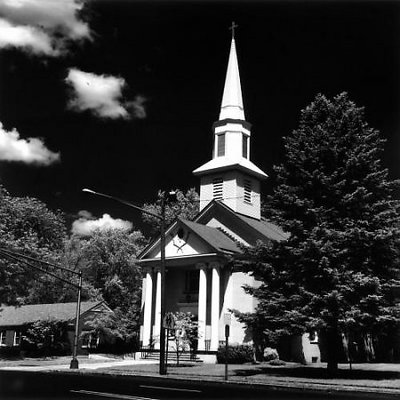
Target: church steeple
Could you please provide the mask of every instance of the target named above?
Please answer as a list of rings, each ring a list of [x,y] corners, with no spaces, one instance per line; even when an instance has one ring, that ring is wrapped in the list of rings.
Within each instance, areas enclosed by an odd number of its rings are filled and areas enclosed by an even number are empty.
[[[234,22],[232,28],[232,38],[219,119],[213,126],[214,132],[214,142],[212,160],[192,172],[201,177],[200,192],[200,210],[204,208],[211,200],[216,199],[222,201],[236,212],[255,218],[260,219],[260,180],[267,178],[266,174],[250,161],[250,147],[251,125],[245,119],[239,71],[234,34]]]
[[[226,76],[219,120],[228,119],[236,119],[245,120],[243,105],[242,93],[240,79],[236,50],[235,40],[233,36],[232,38],[230,52]]]

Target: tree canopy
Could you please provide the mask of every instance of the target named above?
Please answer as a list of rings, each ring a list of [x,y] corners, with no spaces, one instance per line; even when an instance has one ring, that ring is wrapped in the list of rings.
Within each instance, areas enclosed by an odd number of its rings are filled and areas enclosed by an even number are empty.
[[[66,237],[66,229],[63,216],[60,212],[55,212],[48,209],[45,204],[37,199],[28,197],[15,197],[10,195],[4,187],[0,185],[0,247],[19,252],[37,259],[54,262],[60,259],[62,254],[64,241]],[[20,263],[1,257],[0,262],[0,303],[7,304],[22,302],[31,292],[32,285],[35,280],[42,278],[42,274]]]
[[[250,324],[262,329],[264,338],[274,340],[281,335],[302,333],[311,329],[317,330],[328,339],[328,368],[337,368],[337,356],[341,333],[351,331],[377,332],[381,327],[393,327],[399,315],[399,310],[394,301],[393,288],[398,277],[399,255],[399,202],[393,196],[400,182],[391,180],[381,161],[385,141],[378,132],[366,123],[363,109],[351,102],[345,92],[331,99],[319,94],[306,109],[302,110],[298,129],[285,139],[285,158],[283,163],[275,168],[277,185],[268,201],[268,216],[291,235],[287,241],[262,244],[247,250],[245,268],[263,282],[259,288],[246,288],[260,300],[256,314],[241,317]]]

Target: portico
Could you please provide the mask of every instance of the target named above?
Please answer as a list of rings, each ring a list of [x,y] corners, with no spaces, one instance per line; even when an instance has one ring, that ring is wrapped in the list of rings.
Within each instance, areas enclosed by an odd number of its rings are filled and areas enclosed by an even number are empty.
[[[215,255],[211,255],[202,262],[193,262],[192,257],[175,259],[175,263],[169,259],[166,275],[166,312],[190,312],[198,322],[198,339],[197,350],[202,351],[217,351],[220,340],[223,340],[223,330],[220,329],[222,316],[229,311],[231,294],[230,285],[230,268],[226,265],[226,261]],[[158,336],[160,329],[160,273],[159,268],[143,263],[144,269],[146,270],[143,285],[143,310],[142,343],[144,347],[150,347],[159,348]]]

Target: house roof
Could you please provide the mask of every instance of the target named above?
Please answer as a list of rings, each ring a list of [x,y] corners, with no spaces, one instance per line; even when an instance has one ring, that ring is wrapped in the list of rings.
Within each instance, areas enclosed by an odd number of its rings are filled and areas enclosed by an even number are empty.
[[[0,306],[0,327],[7,326],[20,326],[40,320],[55,319],[63,321],[70,321],[75,319],[76,313],[76,302],[71,303],[39,304],[32,305],[14,306]],[[106,309],[110,310],[103,301],[99,301],[95,302],[81,302],[81,315],[101,305],[106,307]]]
[[[224,252],[229,251],[227,252],[239,253],[242,251],[234,240],[233,240],[223,232],[221,230],[194,222],[182,219],[179,220],[202,239],[212,246],[215,250]]]

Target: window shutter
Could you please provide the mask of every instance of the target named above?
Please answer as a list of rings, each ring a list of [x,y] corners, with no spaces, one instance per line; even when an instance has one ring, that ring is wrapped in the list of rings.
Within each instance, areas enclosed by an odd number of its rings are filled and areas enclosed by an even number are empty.
[[[251,203],[252,201],[251,196],[252,192],[252,188],[251,181],[247,179],[245,179],[244,182],[244,201],[248,203]]]
[[[215,178],[213,181],[213,198],[216,199],[222,199],[223,197],[223,182],[222,178]]]

